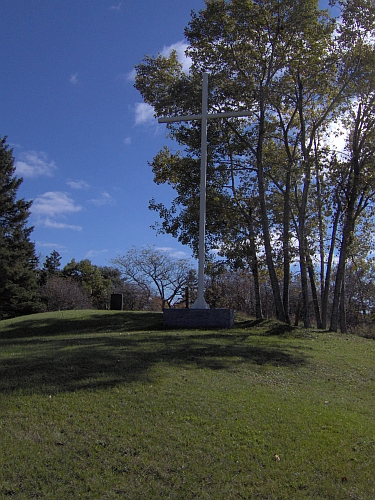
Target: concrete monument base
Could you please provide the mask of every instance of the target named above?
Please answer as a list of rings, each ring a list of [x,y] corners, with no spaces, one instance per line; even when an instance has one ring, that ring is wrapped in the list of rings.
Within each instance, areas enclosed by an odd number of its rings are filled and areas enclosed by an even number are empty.
[[[163,309],[163,326],[167,328],[182,328],[186,329],[191,328],[231,328],[234,323],[234,311],[230,309]]]

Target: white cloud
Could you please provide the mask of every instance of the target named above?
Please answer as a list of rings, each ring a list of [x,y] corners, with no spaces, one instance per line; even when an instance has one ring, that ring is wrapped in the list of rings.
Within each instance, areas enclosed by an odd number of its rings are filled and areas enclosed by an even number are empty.
[[[120,11],[119,10],[121,9],[122,3],[121,1],[117,6],[115,5],[113,5],[109,8],[112,10]]]
[[[155,247],[156,250],[167,253],[169,255],[173,258],[180,259],[185,259],[189,258],[188,254],[186,252],[179,250],[174,249],[171,247]]]
[[[60,244],[54,243],[44,243],[37,241],[36,240],[36,244],[38,247],[47,248],[51,248],[57,251],[59,250],[63,251],[67,249],[66,246]]]
[[[134,67],[132,70],[123,76],[127,81],[129,81],[134,82],[135,80],[136,75],[136,71]]]
[[[45,216],[54,217],[64,215],[69,213],[73,213],[78,212],[82,210],[81,206],[75,204],[74,200],[67,195],[67,193],[61,192],[47,192],[42,195],[36,198],[33,203],[31,208],[32,214],[39,216]]]
[[[86,258],[91,258],[100,256],[108,252],[108,250],[91,250],[86,253]]]
[[[49,161],[46,153],[42,152],[28,151],[30,152],[24,152],[20,154],[20,160],[16,161],[15,165],[17,174],[22,176],[31,178],[41,176],[53,176],[55,171],[58,169],[54,161]]]
[[[191,58],[186,56],[185,52],[188,46],[187,42],[181,41],[175,43],[168,46],[164,46],[161,52],[161,55],[167,58],[174,49],[177,53],[178,59],[181,64],[182,64],[182,68],[185,73],[188,73],[191,66],[192,62]]]
[[[168,57],[174,49],[177,53],[178,60],[182,65],[182,69],[185,73],[189,73],[190,68],[192,64],[192,59],[186,56],[185,52],[188,47],[187,43],[183,41],[179,41],[175,43],[168,46],[163,47],[160,53],[163,57]],[[125,74],[120,76],[128,81],[133,82],[135,81],[136,73],[135,67],[132,70]]]
[[[76,74],[72,74],[70,78],[70,83],[73,85],[77,85],[79,82],[78,77],[78,73],[74,73]]]
[[[186,73],[188,73],[191,66],[192,62],[191,58],[185,56],[185,52],[188,46],[188,44],[183,41],[180,41],[175,43],[168,46],[164,46],[160,53],[164,57],[168,57],[174,49],[176,51],[179,62],[181,62],[183,71]],[[135,103],[135,125],[141,125],[156,124],[155,113],[154,108],[150,105],[146,103]],[[136,74],[136,70],[134,69],[127,74],[126,79],[130,81],[134,81]]]
[[[150,124],[155,124],[156,120],[154,114],[154,108],[150,105],[146,103],[136,103],[135,106],[135,124],[137,125]]]
[[[69,224],[55,221],[48,218],[45,219],[40,221],[45,227],[57,229],[67,229],[71,230],[80,231],[82,230],[82,226],[74,225]]]
[[[170,254],[171,256],[177,259],[188,259],[189,257],[189,256],[186,252],[182,251],[174,251],[170,252]]]
[[[111,205],[115,205],[116,204],[116,200],[107,192],[103,192],[98,198],[89,200],[89,203],[91,203],[97,206]]]
[[[124,145],[130,145],[132,141],[131,138],[132,137],[126,137],[123,141]]]
[[[67,181],[67,185],[69,185],[69,187],[76,190],[80,190],[89,189],[90,187],[90,186],[86,181],[82,180],[78,181]]]

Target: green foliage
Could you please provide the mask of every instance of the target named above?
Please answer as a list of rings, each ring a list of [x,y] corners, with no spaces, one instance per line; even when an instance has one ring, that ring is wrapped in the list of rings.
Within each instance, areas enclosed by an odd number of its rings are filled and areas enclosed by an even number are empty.
[[[100,266],[93,265],[89,259],[85,259],[81,261],[77,262],[73,259],[65,265],[62,271],[62,276],[70,278],[83,287],[83,288],[92,300],[95,309],[103,309],[109,304],[109,297],[112,287],[112,280],[104,276]]]
[[[179,499],[189,498],[231,500],[241,498],[278,500],[301,499],[373,499],[375,495],[373,471],[374,441],[374,341],[352,335],[346,336],[296,329],[275,321],[256,321],[240,317],[231,331],[163,331],[161,313],[66,311],[8,320],[0,324],[0,496],[24,500],[37,497],[48,499],[76,498]]]
[[[27,226],[31,203],[22,199],[17,199],[17,192],[22,182],[22,178],[17,178],[15,174],[15,167],[12,152],[6,143],[6,137],[0,141],[0,277],[0,318],[26,314],[40,310],[36,273],[37,261],[34,245],[29,239],[33,228]]]
[[[53,274],[57,274],[60,272],[61,258],[60,254],[57,251],[53,250],[50,255],[46,257],[43,267],[43,271],[50,275]]]
[[[58,276],[60,273],[61,257],[59,253],[54,249],[49,256],[46,256],[42,269],[39,270],[38,280],[41,287],[45,286],[48,280],[49,279],[54,276]]]
[[[187,55],[193,59],[189,74],[183,73],[175,53],[168,57],[147,57],[138,65],[135,85],[147,103],[154,107],[156,115],[182,115],[199,113],[201,98],[201,72],[209,72],[209,112],[248,109],[251,115],[247,118],[210,121],[208,136],[207,217],[207,248],[220,248],[221,255],[236,267],[250,268],[259,294],[259,276],[262,265],[267,267],[277,318],[289,321],[289,294],[292,261],[299,264],[304,325],[310,325],[310,309],[313,302],[316,325],[326,326],[331,288],[333,255],[340,255],[332,311],[336,314],[349,252],[354,237],[361,237],[360,224],[361,218],[371,222],[375,192],[372,167],[375,124],[373,120],[375,53],[373,43],[375,32],[375,4],[368,0],[341,0],[333,3],[342,11],[340,19],[330,17],[330,11],[320,10],[318,1],[272,0],[209,0],[199,13],[193,13],[185,32],[188,43]],[[149,207],[158,213],[162,222],[156,226],[159,230],[173,235],[197,251],[200,136],[200,123],[196,121],[188,124],[182,122],[168,124],[169,133],[183,148],[183,152],[172,153],[165,147],[151,163],[156,183],[169,183],[177,194],[169,207],[152,199]],[[349,132],[346,151],[338,151],[333,137],[336,126],[344,126]]]

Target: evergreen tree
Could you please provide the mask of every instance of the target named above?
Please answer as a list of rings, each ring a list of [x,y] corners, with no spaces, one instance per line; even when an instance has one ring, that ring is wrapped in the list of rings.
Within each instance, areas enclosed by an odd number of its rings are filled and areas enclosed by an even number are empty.
[[[43,267],[43,270],[47,272],[49,274],[58,274],[60,270],[61,258],[60,254],[55,250],[53,250],[50,255],[46,257]]]
[[[45,286],[49,278],[53,276],[58,276],[60,273],[61,257],[59,253],[54,249],[49,256],[46,256],[43,267],[40,271],[39,276],[39,283],[41,287]]]
[[[40,308],[40,301],[36,273],[37,261],[34,244],[30,240],[30,234],[34,228],[26,226],[30,211],[31,202],[15,198],[23,179],[15,177],[15,166],[12,151],[6,143],[6,136],[0,140],[0,318],[3,318],[35,312]]]

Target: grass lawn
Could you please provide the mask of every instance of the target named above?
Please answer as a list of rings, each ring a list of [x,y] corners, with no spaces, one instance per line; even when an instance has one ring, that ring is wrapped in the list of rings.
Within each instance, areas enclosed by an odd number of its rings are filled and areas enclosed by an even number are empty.
[[[238,321],[232,330],[163,330],[161,313],[66,311],[32,316],[0,322],[0,498],[29,499],[210,499],[320,499],[375,500],[375,341],[357,336],[305,331],[269,321]]]

